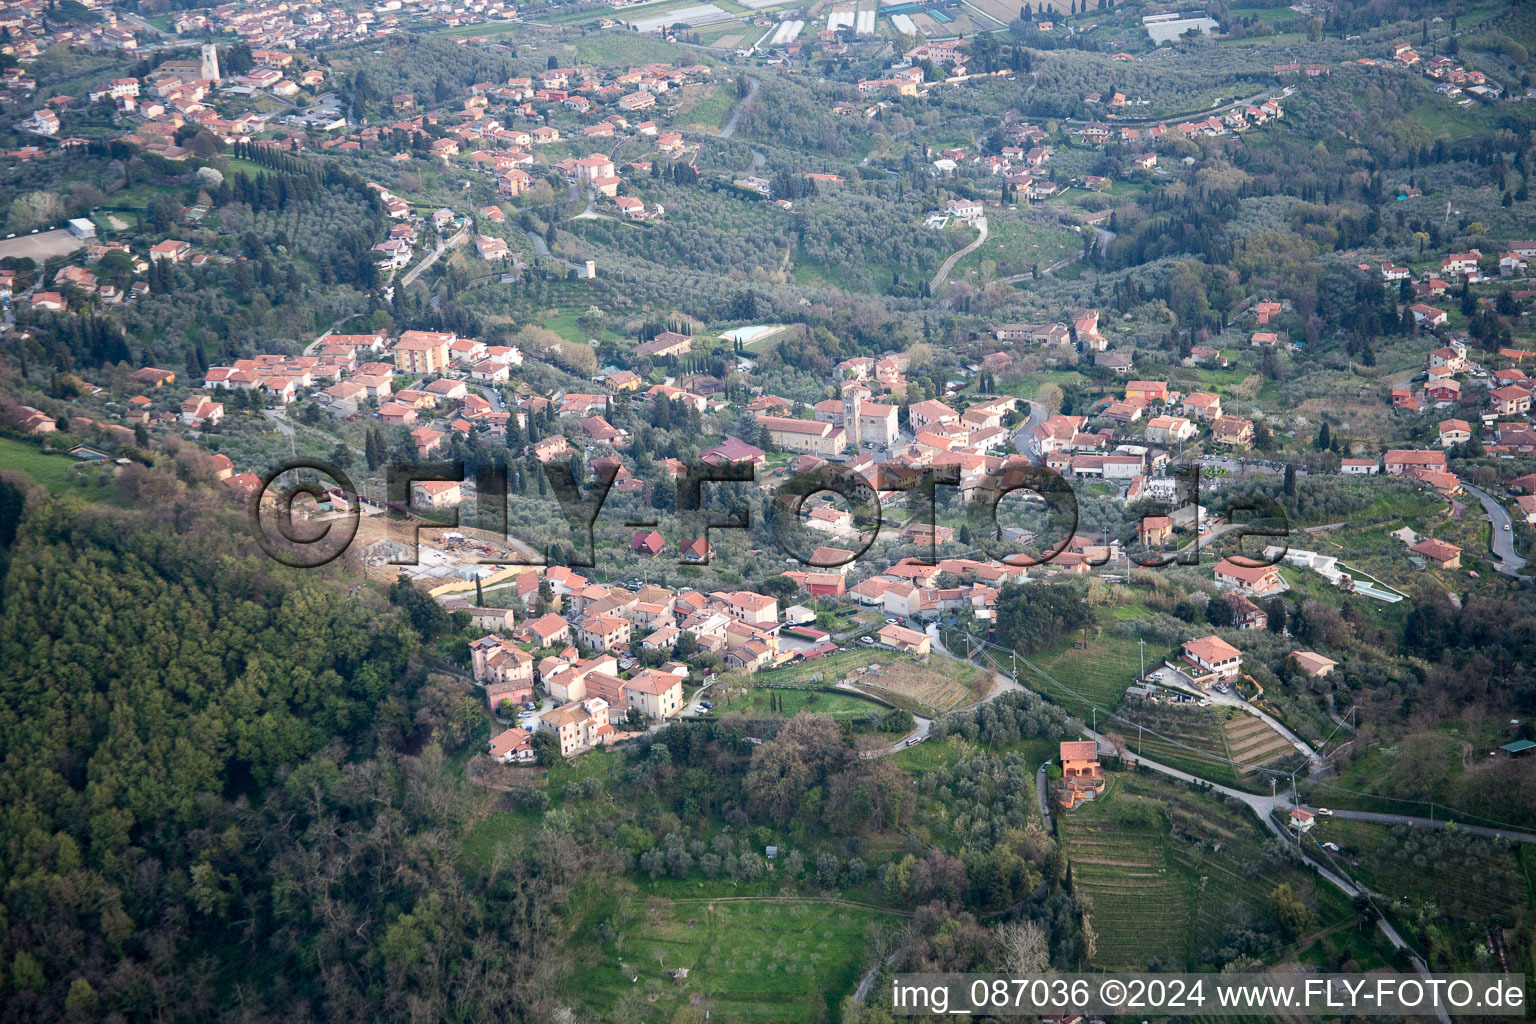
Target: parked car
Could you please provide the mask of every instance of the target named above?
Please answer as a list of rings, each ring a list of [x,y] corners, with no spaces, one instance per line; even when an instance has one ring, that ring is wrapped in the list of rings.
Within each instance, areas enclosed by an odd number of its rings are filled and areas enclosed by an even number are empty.
[[[874,639],[868,636],[862,636],[858,639],[860,643],[866,645],[874,645]]]

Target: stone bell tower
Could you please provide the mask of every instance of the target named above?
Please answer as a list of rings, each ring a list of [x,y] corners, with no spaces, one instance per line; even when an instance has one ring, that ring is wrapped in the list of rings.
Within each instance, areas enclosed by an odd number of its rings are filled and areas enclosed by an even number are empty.
[[[216,83],[221,80],[217,49],[216,44],[210,44],[201,45],[201,77],[208,81]]]
[[[843,421],[845,432],[848,442],[857,454],[862,445],[861,426],[862,402],[872,393],[857,381],[844,384],[842,393]]]

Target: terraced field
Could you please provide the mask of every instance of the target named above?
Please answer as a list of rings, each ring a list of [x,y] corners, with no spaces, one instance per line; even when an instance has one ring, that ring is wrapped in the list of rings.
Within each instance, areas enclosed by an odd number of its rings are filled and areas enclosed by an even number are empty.
[[[1262,720],[1246,714],[1240,714],[1229,721],[1224,730],[1229,759],[1244,765],[1259,766],[1266,765],[1296,753],[1290,742]],[[1239,769],[1240,773],[1245,775],[1252,774],[1252,770]]]
[[[1130,803],[1140,799],[1122,791],[1062,815],[1060,830],[1063,846],[1071,864],[1075,889],[1091,901],[1090,921],[1098,937],[1094,965],[1108,969],[1142,967],[1154,957],[1168,964],[1183,964],[1188,956],[1192,926],[1192,895],[1189,879],[1170,862],[1167,826],[1152,803]]]
[[[1250,789],[1259,788],[1265,777],[1259,767],[1280,764],[1296,754],[1288,741],[1265,722],[1235,709],[1184,705],[1150,705],[1131,702],[1118,711],[1124,721],[1113,722],[1105,729],[1121,737],[1130,751],[1152,760],[1198,774],[1210,780]],[[1138,737],[1137,722],[1145,727]]]
[[[1234,784],[1239,781],[1237,773],[1228,762],[1226,711],[1184,705],[1180,706],[1129,704],[1119,712],[1132,723],[1114,722],[1105,730],[1115,732],[1123,738],[1129,750],[1157,762],[1185,770],[1216,782]],[[1139,736],[1136,723],[1146,726]]]
[[[1091,899],[1090,919],[1098,938],[1094,966],[1110,969],[1143,967],[1154,958],[1166,966],[1191,966],[1205,951],[1220,946],[1229,927],[1266,930],[1268,894],[1284,881],[1317,912],[1321,928],[1349,919],[1352,909],[1340,894],[1289,862],[1266,855],[1267,832],[1242,809],[1151,776],[1114,774],[1106,796],[1060,816],[1061,837],[1077,891]]]

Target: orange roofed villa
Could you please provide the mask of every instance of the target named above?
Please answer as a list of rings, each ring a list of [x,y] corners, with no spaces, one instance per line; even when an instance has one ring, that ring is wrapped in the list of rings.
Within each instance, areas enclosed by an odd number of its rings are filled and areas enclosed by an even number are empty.
[[[1062,772],[1058,793],[1060,802],[1065,809],[1071,809],[1079,804],[1093,799],[1103,791],[1106,783],[1098,759],[1097,743],[1091,740],[1085,741],[1065,741],[1060,744],[1060,756]]]

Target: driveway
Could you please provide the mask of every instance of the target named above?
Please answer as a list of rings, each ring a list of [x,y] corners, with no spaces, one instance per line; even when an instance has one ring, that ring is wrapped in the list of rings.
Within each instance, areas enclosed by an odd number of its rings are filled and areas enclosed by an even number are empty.
[[[1526,560],[1515,551],[1511,517],[1504,506],[1491,495],[1477,487],[1463,483],[1463,489],[1478,499],[1489,516],[1491,523],[1491,547],[1499,562],[1495,567],[1499,572],[1513,576],[1526,566]]]
[[[988,235],[988,227],[987,220],[984,216],[976,219],[975,223],[978,229],[978,236],[974,241],[952,254],[944,262],[930,284],[930,291],[935,291],[940,287],[957,262],[986,242]]]
[[[748,88],[748,95],[739,102],[727,122],[722,128],[718,136],[721,139],[727,139],[734,135],[741,115],[748,106],[754,102],[760,87],[758,80],[749,76],[747,80]],[[757,161],[757,154],[754,153],[754,167],[760,166]]]
[[[1167,667],[1148,673],[1165,686],[1202,697],[1214,705],[1237,709],[1262,721],[1288,741],[1296,751],[1307,758],[1312,772],[1317,774],[1324,766],[1323,761],[1309,745],[1275,718],[1244,699],[1233,690],[1224,694],[1211,690],[1202,690],[1181,673]]]

